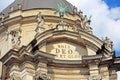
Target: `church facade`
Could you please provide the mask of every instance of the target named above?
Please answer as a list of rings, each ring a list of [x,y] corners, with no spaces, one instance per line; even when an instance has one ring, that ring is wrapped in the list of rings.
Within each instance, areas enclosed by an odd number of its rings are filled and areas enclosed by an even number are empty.
[[[87,16],[83,14],[83,12],[82,11],[78,11],[77,8],[65,0],[15,0],[14,2],[1,12],[0,17],[0,73],[0,80],[117,80],[117,73],[115,72],[119,71],[120,67],[120,59],[119,57],[115,57],[115,51],[113,51],[113,42],[108,38],[107,37],[102,40],[97,37],[93,34],[92,29],[90,25],[91,20],[87,18]]]

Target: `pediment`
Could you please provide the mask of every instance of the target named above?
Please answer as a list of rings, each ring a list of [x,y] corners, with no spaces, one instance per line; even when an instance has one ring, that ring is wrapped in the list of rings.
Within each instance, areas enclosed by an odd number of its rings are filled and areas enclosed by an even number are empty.
[[[35,37],[35,38],[28,48],[29,50],[27,51],[31,51],[33,47],[34,50],[33,51],[37,50],[36,49],[45,53],[47,53],[55,55],[55,59],[60,60],[82,60],[82,58],[83,56],[96,55],[97,48],[96,45],[83,38],[83,35],[74,33],[69,31],[59,31],[49,30],[51,31],[46,31],[46,33],[43,33]]]

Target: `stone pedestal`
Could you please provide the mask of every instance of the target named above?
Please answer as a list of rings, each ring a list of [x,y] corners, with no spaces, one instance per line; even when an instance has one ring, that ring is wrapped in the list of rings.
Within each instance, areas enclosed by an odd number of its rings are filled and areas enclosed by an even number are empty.
[[[57,30],[68,30],[68,25],[64,24],[58,24],[57,26]]]

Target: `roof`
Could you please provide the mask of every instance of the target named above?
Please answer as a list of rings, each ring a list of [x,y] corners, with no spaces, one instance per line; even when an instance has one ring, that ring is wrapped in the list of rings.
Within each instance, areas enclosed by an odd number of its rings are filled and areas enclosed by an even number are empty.
[[[73,10],[74,6],[65,0],[15,0],[14,2],[1,12],[7,16],[10,11],[10,7],[13,7],[15,9],[13,10],[18,10],[18,4],[21,4],[22,6],[22,10],[36,9],[44,8],[51,9],[55,8],[56,5],[60,3],[62,3],[64,7],[65,6],[67,5],[69,9],[69,12],[72,13],[73,13]]]

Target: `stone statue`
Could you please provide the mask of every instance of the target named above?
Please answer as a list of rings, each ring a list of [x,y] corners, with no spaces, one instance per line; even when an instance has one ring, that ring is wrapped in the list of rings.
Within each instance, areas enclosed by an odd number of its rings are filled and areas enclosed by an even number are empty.
[[[4,14],[1,13],[0,16],[2,22],[4,19]]]
[[[18,9],[22,9],[22,4],[18,4]]]
[[[63,6],[63,4],[61,3],[59,4],[57,4],[56,10],[54,14],[55,14],[59,13],[60,19],[60,24],[64,24],[63,17],[64,19],[64,15],[68,12],[66,11],[69,11],[68,6]]]
[[[92,28],[90,27],[90,23],[89,19],[86,23],[85,21],[84,27],[85,29],[88,33],[92,34]]]
[[[4,14],[1,13],[0,16],[0,25],[3,25],[4,18],[5,18]]]
[[[111,52],[112,52],[113,48],[113,43],[107,36],[104,41],[105,47],[105,48]]]
[[[77,7],[74,6],[73,9],[73,13],[76,14],[78,13],[78,11]]]
[[[44,19],[42,15],[41,16],[41,12],[39,12],[36,18],[37,26],[38,27],[34,30],[38,33],[40,33],[44,32],[45,28],[44,27]]]
[[[82,21],[84,16],[83,17],[83,12],[80,10],[78,13],[80,17],[81,22]]]
[[[14,48],[18,48],[19,47],[21,42],[20,38],[21,38],[20,34],[20,30],[13,30],[15,31],[11,31],[9,35],[10,35],[12,44]]]
[[[92,28],[90,26],[90,19],[89,21],[86,15],[85,15],[82,20],[81,23],[81,28],[87,32],[91,34],[92,34]]]

